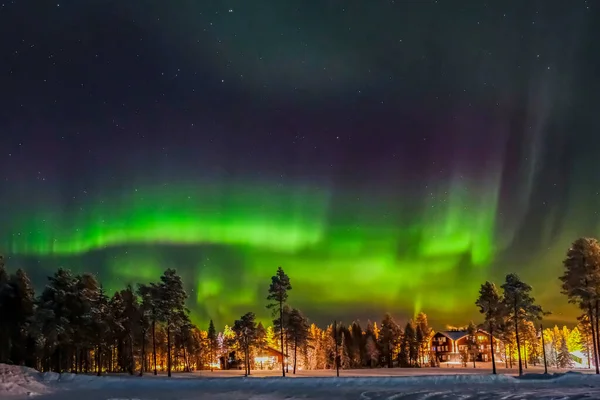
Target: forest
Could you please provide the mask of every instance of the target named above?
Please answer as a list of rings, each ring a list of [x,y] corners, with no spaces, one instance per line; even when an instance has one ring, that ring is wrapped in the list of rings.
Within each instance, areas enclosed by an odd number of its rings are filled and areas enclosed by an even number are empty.
[[[379,322],[333,323],[321,328],[311,322],[301,311],[289,305],[289,294],[293,293],[290,279],[281,267],[276,270],[265,297],[266,305],[273,315],[273,323],[266,327],[257,322],[254,312],[248,312],[218,333],[211,320],[204,329],[192,323],[186,303],[188,297],[181,278],[174,269],[167,269],[156,282],[127,286],[109,295],[93,274],[75,275],[67,269],[58,269],[48,280],[42,291],[36,294],[28,276],[21,268],[10,273],[0,255],[0,363],[24,365],[45,371],[104,374],[102,373],[156,374],[222,368],[244,370],[246,375],[259,368],[279,368],[283,376],[298,370],[371,368],[384,367],[435,367],[440,365],[436,352],[432,350],[431,339],[434,333],[424,312],[400,325],[389,313]],[[498,348],[491,351],[492,356],[500,355],[506,369],[518,366],[520,375],[530,365],[544,364],[550,368],[571,368],[578,354],[585,355],[589,368],[595,367],[598,374],[598,328],[600,313],[600,243],[594,238],[579,238],[571,245],[563,262],[565,272],[560,278],[562,293],[583,312],[575,328],[542,328],[543,319],[547,314],[531,295],[532,288],[515,274],[508,274],[500,287],[491,282],[484,282],[474,303],[481,313],[481,323],[453,329],[486,332]],[[285,354],[288,362],[265,366],[255,360],[266,349]],[[463,365],[474,359],[480,348],[475,334],[469,334],[471,346],[465,351]],[[490,366],[496,374],[496,361]]]

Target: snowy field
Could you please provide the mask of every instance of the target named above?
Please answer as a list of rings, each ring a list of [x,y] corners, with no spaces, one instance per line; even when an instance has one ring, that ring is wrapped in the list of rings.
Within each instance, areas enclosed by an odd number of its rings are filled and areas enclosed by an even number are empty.
[[[190,399],[217,400],[280,400],[315,399],[319,400],[354,399],[360,400],[427,399],[600,399],[600,378],[592,374],[581,374],[575,373],[557,374],[548,379],[539,374],[531,374],[525,379],[518,379],[510,375],[491,376],[482,369],[443,368],[414,370],[382,369],[374,370],[342,371],[343,377],[337,378],[331,376],[331,371],[312,371],[287,379],[272,376],[244,378],[233,371],[209,373],[177,374],[172,378],[148,376],[142,378],[126,376],[110,376],[100,377],[69,374],[43,373],[27,368],[0,364],[0,399],[25,399],[33,396],[37,399],[94,400],[123,400],[128,399],[151,400],[186,400]],[[384,376],[395,373],[399,376]]]

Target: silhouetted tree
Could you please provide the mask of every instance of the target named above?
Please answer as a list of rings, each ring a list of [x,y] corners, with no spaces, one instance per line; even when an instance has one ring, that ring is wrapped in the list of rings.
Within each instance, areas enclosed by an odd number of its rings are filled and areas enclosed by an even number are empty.
[[[393,352],[396,346],[398,345],[401,334],[401,330],[389,313],[384,316],[384,318],[381,323],[381,327],[379,337],[380,342],[388,364],[388,368],[393,368]]]
[[[210,371],[213,371],[214,356],[214,352],[217,346],[217,335],[214,324],[212,318],[209,323],[209,325],[207,333],[207,338],[209,347],[210,357]]]
[[[570,303],[577,304],[587,315],[590,326],[594,352],[594,362],[596,374],[600,374],[599,361],[600,342],[599,340],[600,336],[598,318],[600,295],[600,244],[596,238],[580,238],[573,242],[567,252],[567,256],[563,262],[564,272],[560,278],[562,285],[562,293],[568,297]]]
[[[272,277],[267,298],[270,302],[266,307],[273,311],[274,315],[278,315],[278,323],[281,328],[280,333],[281,352],[284,353],[284,333],[285,335],[284,307],[288,298],[288,293],[292,288],[289,278],[281,267],[278,267],[276,274]],[[285,377],[285,362],[282,362],[282,376]],[[286,359],[282,356],[282,360]]]
[[[297,364],[297,352],[298,348],[303,346],[307,344],[308,338],[308,331],[309,327],[308,322],[304,316],[299,310],[294,308],[290,311],[289,318],[289,338],[293,344],[294,356],[293,370],[293,374],[297,373],[296,372]]]
[[[518,356],[519,375],[523,375],[523,368],[521,354],[521,348],[519,332],[519,324],[524,320],[528,320],[541,319],[543,312],[541,306],[537,305],[530,293],[532,289],[531,286],[525,283],[515,274],[510,274],[506,276],[505,282],[502,286],[504,293],[503,305],[507,315],[513,322],[515,331],[517,352]]]
[[[186,314],[185,302],[187,298],[187,294],[184,289],[181,278],[174,269],[167,269],[160,278],[158,301],[158,312],[159,318],[165,325],[167,337],[167,366],[168,376],[171,377],[172,361],[171,356],[172,350],[171,345],[172,333],[177,331],[183,323],[182,316]]]
[[[484,321],[488,331],[491,351],[491,355],[493,374],[497,374],[495,361],[494,334],[501,323],[504,311],[503,306],[503,301],[497,288],[494,283],[487,281],[480,287],[479,296],[475,303],[478,308],[480,313],[484,315]]]
[[[240,319],[235,321],[233,328],[233,330],[236,334],[237,340],[239,344],[240,348],[242,348],[244,352],[245,368],[245,376],[250,375],[250,349],[253,344],[256,337],[256,332],[257,326],[255,320],[255,313],[250,312],[243,315]]]

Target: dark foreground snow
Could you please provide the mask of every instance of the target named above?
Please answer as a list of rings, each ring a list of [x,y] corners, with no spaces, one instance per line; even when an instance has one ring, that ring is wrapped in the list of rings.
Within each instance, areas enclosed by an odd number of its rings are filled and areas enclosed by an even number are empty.
[[[159,377],[138,378],[132,377],[100,377],[68,374],[40,373],[28,368],[0,365],[0,398],[24,399],[35,395],[37,399],[92,400],[123,400],[128,399],[151,400],[186,400],[190,399],[217,400],[277,400],[316,399],[320,400],[353,399],[362,400],[429,399],[600,399],[600,376],[568,373],[548,379],[536,375],[528,379],[519,379],[505,375],[440,375],[397,377],[307,378],[286,379],[278,378],[213,378],[193,377],[186,379],[171,379]]]

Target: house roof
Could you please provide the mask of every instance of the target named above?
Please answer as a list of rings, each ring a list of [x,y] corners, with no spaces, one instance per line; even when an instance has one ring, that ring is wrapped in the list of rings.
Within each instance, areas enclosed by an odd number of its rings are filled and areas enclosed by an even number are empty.
[[[440,331],[436,333],[439,333],[449,338],[454,341],[455,341],[463,337],[467,336],[467,331]]]
[[[455,341],[464,337],[468,335],[468,331],[464,330],[448,330],[446,331],[440,331],[436,332],[439,333],[449,338],[454,341]],[[482,329],[477,329],[477,333],[483,333],[487,335],[489,335],[489,333]]]

